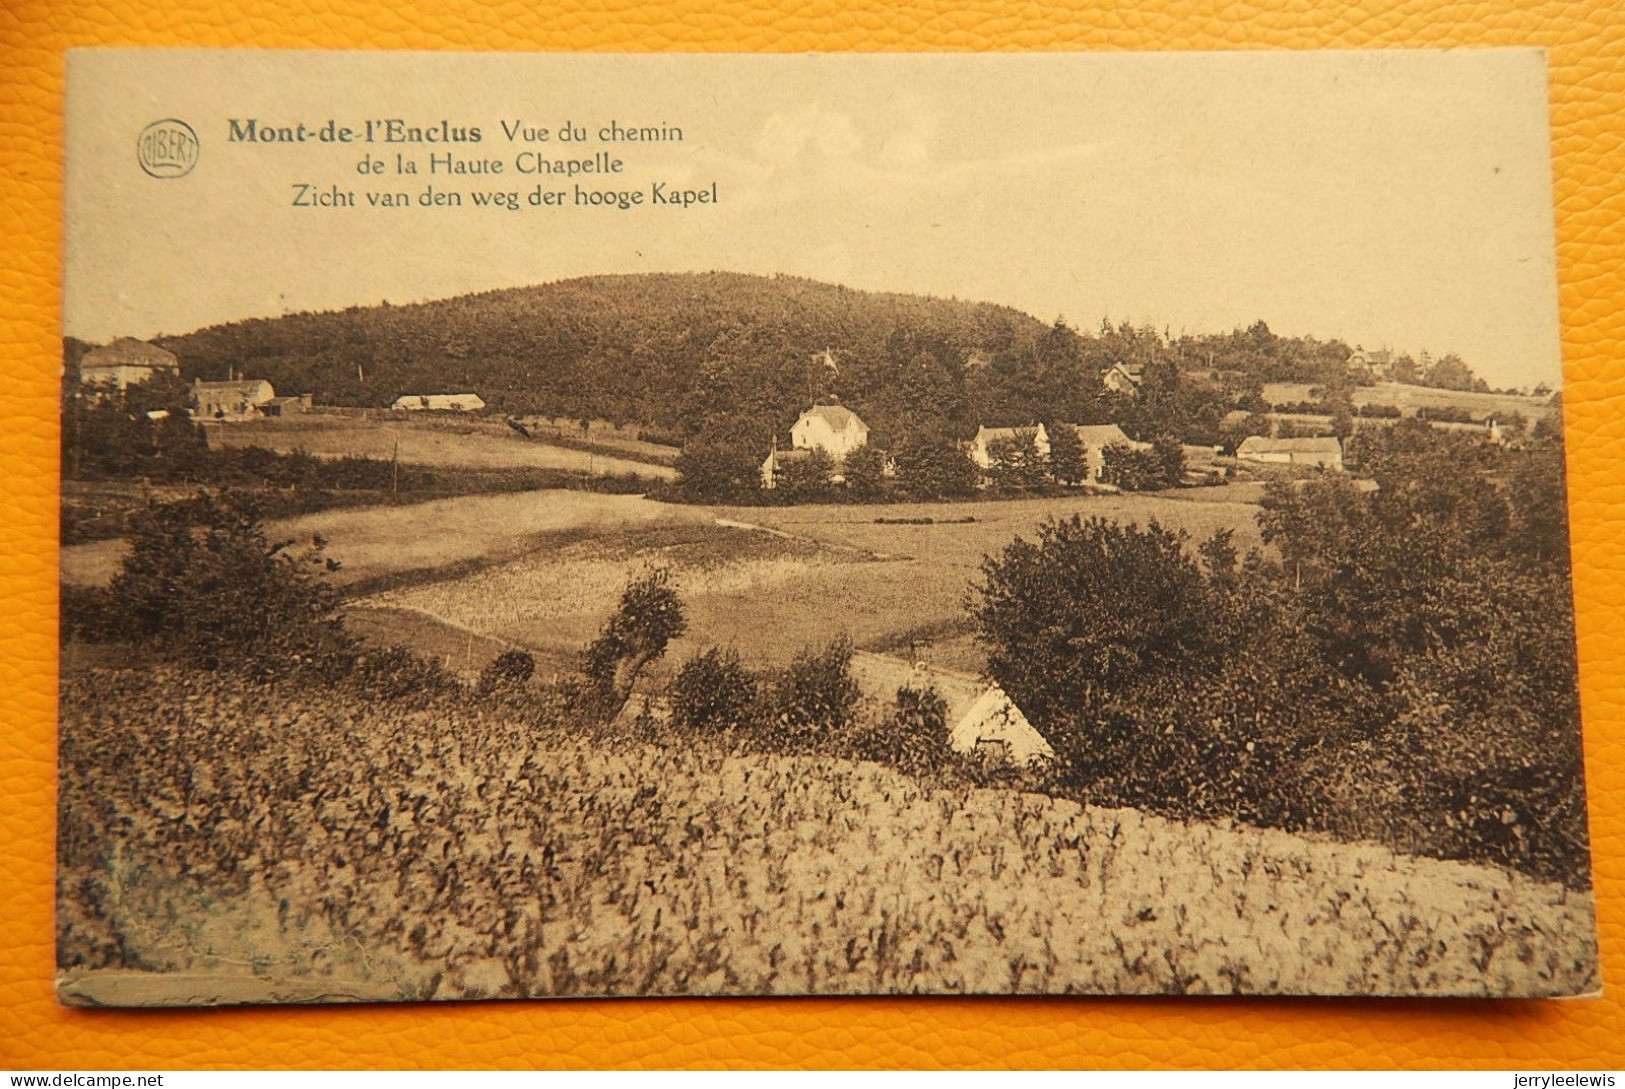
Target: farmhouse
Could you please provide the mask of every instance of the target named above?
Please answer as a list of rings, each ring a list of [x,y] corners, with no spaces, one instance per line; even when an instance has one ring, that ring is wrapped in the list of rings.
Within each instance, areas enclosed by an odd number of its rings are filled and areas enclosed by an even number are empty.
[[[392,404],[391,409],[401,411],[478,411],[485,408],[486,404],[480,396],[474,393],[455,393],[451,394],[406,395],[398,397]]]
[[[1357,347],[1349,356],[1348,365],[1350,369],[1363,368],[1371,372],[1373,376],[1380,378],[1388,378],[1391,374],[1394,360],[1392,351],[1386,350],[1367,350]]]
[[[1343,468],[1341,444],[1336,438],[1267,438],[1249,435],[1237,448],[1236,453],[1238,460],[1262,463],[1312,466],[1339,470]]]
[[[1134,395],[1143,383],[1144,377],[1144,369],[1142,364],[1132,364],[1116,363],[1102,374],[1102,384],[1109,391]]]
[[[1142,451],[1151,449],[1150,444],[1132,441],[1116,424],[1100,425],[1078,425],[1074,427],[1083,449],[1086,471],[1086,483],[1098,483],[1105,463],[1105,450],[1109,447],[1121,447]]]
[[[838,462],[851,452],[867,445],[870,427],[853,412],[838,404],[815,405],[803,412],[793,425],[791,431],[792,447],[797,450],[822,449]]]
[[[129,337],[122,337],[86,353],[80,361],[80,381],[82,385],[122,391],[131,385],[141,384],[160,374],[179,376],[179,363],[175,355],[154,345]]]
[[[1013,442],[1019,445],[1030,443],[1040,457],[1048,458],[1051,448],[1049,436],[1043,423],[1031,427],[1021,428],[1006,427],[996,428],[980,426],[972,442],[969,453],[973,461],[984,470],[992,466],[994,458],[990,448],[1003,442]]]
[[[263,379],[244,379],[231,381],[213,382],[195,381],[190,391],[193,418],[229,421],[239,421],[259,416],[261,407],[275,400],[275,392],[270,382]]]

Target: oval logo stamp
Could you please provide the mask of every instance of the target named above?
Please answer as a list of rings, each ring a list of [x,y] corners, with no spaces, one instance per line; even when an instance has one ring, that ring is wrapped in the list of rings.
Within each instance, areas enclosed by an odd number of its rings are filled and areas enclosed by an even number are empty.
[[[188,174],[196,164],[200,149],[199,139],[190,125],[178,119],[167,118],[150,123],[141,131],[137,141],[138,161],[145,172],[156,178],[176,178]]]

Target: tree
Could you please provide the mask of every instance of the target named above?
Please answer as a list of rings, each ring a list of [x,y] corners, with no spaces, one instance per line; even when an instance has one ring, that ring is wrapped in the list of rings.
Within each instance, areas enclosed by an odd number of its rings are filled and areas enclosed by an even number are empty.
[[[781,457],[775,479],[775,489],[779,499],[789,502],[812,502],[828,497],[835,468],[835,460],[825,451],[818,448],[803,451],[794,451],[791,456]]]
[[[759,464],[748,449],[740,444],[727,441],[710,434],[701,434],[685,444],[675,463],[684,492],[693,498],[708,501],[735,502],[754,497],[760,483]]]
[[[873,445],[865,445],[847,454],[841,466],[841,473],[852,497],[862,500],[873,500],[886,491],[886,455]]]
[[[988,447],[989,463],[987,474],[990,484],[1002,490],[1020,490],[1042,484],[1047,470],[1035,444],[1036,434],[1033,430],[1020,430],[1012,437],[994,440]]]
[[[1078,484],[1087,478],[1088,472],[1085,450],[1076,430],[1069,424],[1059,423],[1048,429],[1051,447],[1049,461],[1050,474],[1057,483],[1067,485]]]
[[[323,556],[325,542],[314,536],[306,549],[295,551],[291,541],[271,542],[250,499],[234,493],[223,492],[151,507],[132,516],[129,553],[103,595],[88,637],[132,639],[161,655],[203,669],[243,669],[260,676],[328,669],[346,664],[353,645],[343,633],[338,613],[341,597],[325,577],[339,565]]]
[[[819,651],[804,651],[776,678],[773,695],[775,720],[793,735],[806,732],[816,727],[842,728],[851,721],[861,692],[850,671],[853,648],[850,640],[843,636],[831,642]]]
[[[1204,650],[1207,601],[1201,572],[1183,550],[1184,539],[1152,522],[1145,529],[1075,516],[1068,520],[1043,523],[1036,543],[1017,537],[997,556],[983,560],[981,582],[972,588],[969,606],[978,639],[987,649],[988,670],[1032,718],[1077,713],[1096,703],[1110,687],[1127,683],[1154,666]]]
[[[896,458],[899,481],[908,493],[918,498],[929,499],[961,497],[973,494],[980,476],[980,470],[960,444],[944,437],[919,437],[908,442],[897,451]]]
[[[658,567],[633,580],[624,590],[617,609],[585,652],[585,672],[605,720],[613,720],[625,706],[644,667],[663,656],[670,641],[682,635],[687,629],[685,610],[675,590],[670,585],[670,572]]]
[[[758,685],[755,677],[741,664],[736,650],[711,647],[687,660],[679,670],[671,686],[672,720],[678,727],[696,729],[719,729],[752,724],[760,714]]]

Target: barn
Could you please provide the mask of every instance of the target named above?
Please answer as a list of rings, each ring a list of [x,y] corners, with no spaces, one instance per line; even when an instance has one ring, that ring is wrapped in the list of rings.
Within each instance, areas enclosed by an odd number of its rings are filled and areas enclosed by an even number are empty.
[[[1237,460],[1268,464],[1285,464],[1318,467],[1341,470],[1343,466],[1341,445],[1338,439],[1330,437],[1314,438],[1267,438],[1260,436],[1249,436],[1236,449]]]

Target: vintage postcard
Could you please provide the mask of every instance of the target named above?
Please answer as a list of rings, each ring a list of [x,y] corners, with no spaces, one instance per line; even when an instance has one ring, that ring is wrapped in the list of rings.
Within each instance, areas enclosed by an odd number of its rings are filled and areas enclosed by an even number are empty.
[[[1045,994],[1588,995],[1599,990],[1569,572],[1545,61],[1538,51],[1143,55],[615,56],[102,50],[68,58],[57,993],[68,1004],[156,1005],[649,995]]]

